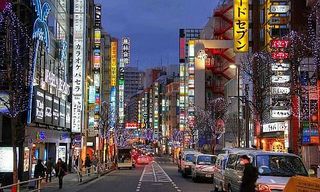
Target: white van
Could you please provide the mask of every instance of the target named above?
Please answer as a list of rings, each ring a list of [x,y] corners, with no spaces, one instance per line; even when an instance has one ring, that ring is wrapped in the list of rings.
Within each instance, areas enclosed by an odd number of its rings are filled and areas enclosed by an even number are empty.
[[[208,154],[195,154],[193,158],[193,163],[191,167],[191,173],[192,179],[195,183],[196,182],[201,179],[208,179],[212,180],[215,169],[215,163],[217,156]]]
[[[308,173],[301,159],[296,155],[287,153],[283,153],[266,151],[241,151],[229,154],[224,175],[224,182],[226,191],[230,191],[235,192],[239,191],[242,179],[243,174],[244,166],[240,164],[240,156],[245,155],[249,156],[253,165],[258,168],[258,172],[259,176],[256,183],[258,191],[263,191],[267,189],[267,191],[282,191],[290,178],[295,175],[308,176]]]

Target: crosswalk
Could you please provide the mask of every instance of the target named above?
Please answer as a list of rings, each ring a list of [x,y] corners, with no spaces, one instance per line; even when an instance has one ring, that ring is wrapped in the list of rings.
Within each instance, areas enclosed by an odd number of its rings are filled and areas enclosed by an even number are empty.
[[[167,175],[167,174],[157,162],[153,162],[150,164],[146,165],[141,176],[140,181],[141,182],[160,182],[158,183],[165,182],[172,182],[171,178]]]

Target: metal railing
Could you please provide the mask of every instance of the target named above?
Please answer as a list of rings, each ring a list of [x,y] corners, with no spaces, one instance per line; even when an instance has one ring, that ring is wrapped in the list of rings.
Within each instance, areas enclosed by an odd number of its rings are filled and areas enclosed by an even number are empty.
[[[89,177],[91,175],[97,175],[98,177],[106,171],[111,169],[113,164],[112,162],[106,162],[108,163],[99,164],[96,166],[92,165],[94,166],[83,168],[75,167],[76,172],[78,176],[78,181],[81,182],[82,182],[84,177]]]
[[[38,178],[29,180],[20,182],[20,180],[17,181],[19,182],[9,185],[3,186],[2,187],[0,183],[0,192],[2,192],[7,189],[11,189],[16,188],[16,192],[20,192],[21,186],[22,185],[27,184],[33,182],[35,182],[35,189],[26,190],[29,192],[33,192],[37,191],[40,192],[41,188],[41,182],[43,178],[41,177]]]

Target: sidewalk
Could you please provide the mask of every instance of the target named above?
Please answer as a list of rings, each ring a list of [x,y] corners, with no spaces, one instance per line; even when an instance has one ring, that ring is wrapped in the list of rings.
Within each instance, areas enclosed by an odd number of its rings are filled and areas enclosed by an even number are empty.
[[[79,180],[78,174],[74,173],[70,173],[65,176],[64,175],[62,189],[59,189],[59,183],[58,178],[53,178],[52,182],[50,183],[49,181],[48,183],[44,182],[42,184],[42,190],[40,191],[47,192],[57,192],[55,191],[64,192],[77,191],[81,189],[83,186],[83,184],[85,184],[98,178],[113,171],[115,169],[111,169],[107,170],[103,173],[99,175],[95,173],[91,174],[88,176],[82,178],[82,182],[79,182],[78,178]]]

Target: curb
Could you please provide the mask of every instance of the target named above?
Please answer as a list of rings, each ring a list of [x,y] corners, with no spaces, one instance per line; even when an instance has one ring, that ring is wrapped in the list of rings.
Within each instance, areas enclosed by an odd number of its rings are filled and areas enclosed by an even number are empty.
[[[89,179],[79,183],[77,184],[80,185],[86,184],[101,177],[102,176],[103,176],[110,173],[116,169],[111,169],[109,170],[108,170],[103,173],[99,176],[100,175],[97,175]]]

